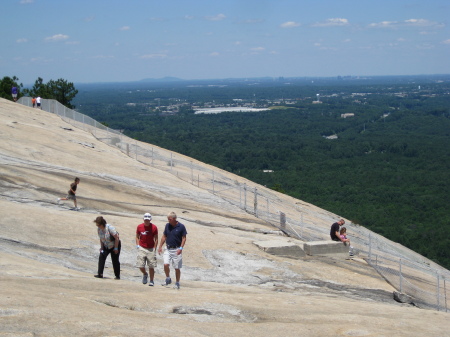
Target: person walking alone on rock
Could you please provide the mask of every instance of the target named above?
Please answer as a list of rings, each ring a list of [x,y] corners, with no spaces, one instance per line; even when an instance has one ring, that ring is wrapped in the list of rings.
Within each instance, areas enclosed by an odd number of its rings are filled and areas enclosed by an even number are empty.
[[[94,221],[96,223],[98,235],[100,240],[100,251],[98,265],[98,273],[93,277],[99,278],[103,278],[103,273],[105,265],[106,260],[109,254],[111,254],[111,259],[115,276],[115,280],[120,280],[120,263],[119,259],[121,248],[121,244],[119,234],[113,226],[109,225],[106,221],[102,216],[98,216]]]
[[[16,102],[17,100],[18,92],[18,88],[15,86],[13,86],[11,90],[12,94],[13,101]]]
[[[80,182],[80,180],[77,176],[74,180],[74,181],[70,186],[70,190],[69,188],[68,195],[64,198],[59,198],[57,199],[58,203],[59,204],[61,200],[73,200],[74,204],[74,208],[75,210],[79,210],[78,206],[77,208],[77,203],[76,194],[77,186]]]
[[[166,224],[164,232],[160,242],[158,251],[161,255],[163,243],[166,243],[166,248],[163,255],[164,263],[164,271],[167,279],[163,285],[168,285],[171,283],[170,272],[170,264],[172,264],[175,270],[176,282],[174,288],[179,289],[180,287],[180,280],[182,264],[182,254],[186,240],[187,231],[184,225],[177,221],[176,213],[172,212],[168,214],[168,223]]]
[[[136,233],[136,248],[138,249],[137,258],[137,266],[141,271],[143,275],[142,282],[145,285],[148,281],[148,276],[150,276],[149,286],[154,286],[154,277],[155,271],[154,271],[157,266],[156,251],[158,244],[158,228],[152,222],[151,224],[152,217],[150,213],[145,213],[143,219],[145,222],[137,226]],[[148,265],[149,273],[146,272],[146,264]]]

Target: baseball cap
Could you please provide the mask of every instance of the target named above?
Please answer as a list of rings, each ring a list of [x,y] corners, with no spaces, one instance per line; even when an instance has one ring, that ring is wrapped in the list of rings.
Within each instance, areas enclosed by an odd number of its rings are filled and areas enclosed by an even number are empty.
[[[144,218],[142,219],[147,220],[152,220],[152,217],[150,213],[145,213],[144,216]]]

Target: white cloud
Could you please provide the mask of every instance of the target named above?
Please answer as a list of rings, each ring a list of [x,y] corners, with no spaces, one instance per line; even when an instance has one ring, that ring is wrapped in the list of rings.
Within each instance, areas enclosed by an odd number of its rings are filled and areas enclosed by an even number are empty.
[[[221,55],[217,52],[213,52],[209,54],[211,55],[209,56],[213,56],[213,57]]]
[[[446,39],[448,40],[445,40],[441,43],[445,44],[449,44],[450,46],[450,39]]]
[[[220,21],[225,19],[227,17],[223,14],[219,14],[215,16],[209,16],[205,17],[207,19],[205,20],[214,21]]]
[[[342,18],[330,18],[323,22],[318,22],[312,25],[314,27],[328,27],[341,26],[345,26],[349,25],[349,23],[348,19]]]
[[[58,34],[45,38],[45,41],[52,42],[57,42],[65,40],[66,40],[70,37],[67,35],[61,34]]]
[[[260,52],[265,50],[265,48],[263,47],[253,47],[255,48],[251,48],[250,50],[256,52]]]
[[[139,58],[144,59],[162,59],[167,58],[167,54],[163,53],[155,53],[153,54],[149,54],[143,55]]]
[[[399,23],[397,22],[387,21],[383,21],[378,23],[373,23],[369,24],[369,27],[378,28],[388,28],[393,26]]]
[[[193,20],[194,18],[195,17],[190,15],[186,15],[185,14],[184,19],[189,20]]]
[[[445,25],[434,21],[430,21],[425,19],[407,19],[409,20],[399,21],[384,21],[377,23],[373,23],[369,24],[370,29],[371,28],[388,28],[411,27],[417,27],[424,28],[422,27],[437,28],[441,28],[445,26]]]
[[[25,38],[19,38],[21,39],[17,39],[16,42],[19,43],[25,43],[29,41]]]
[[[88,17],[84,18],[85,23],[86,22],[90,22],[94,20],[96,18],[93,16]]]
[[[129,26],[123,26],[118,30],[123,31],[127,31],[131,29]]]
[[[289,21],[284,23],[283,23],[279,26],[282,28],[292,28],[300,26],[300,23],[297,23],[293,21]]]
[[[20,3],[21,4],[29,4],[34,3],[34,0],[21,0]]]
[[[431,21],[424,19],[409,19],[404,21],[405,25],[413,26],[426,27],[440,25],[436,22]]]

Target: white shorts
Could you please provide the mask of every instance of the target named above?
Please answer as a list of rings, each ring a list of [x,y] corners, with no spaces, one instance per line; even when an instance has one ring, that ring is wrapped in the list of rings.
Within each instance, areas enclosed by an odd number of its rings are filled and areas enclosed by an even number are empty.
[[[184,254],[177,255],[177,250],[179,249],[168,249],[166,248],[163,255],[164,265],[168,265],[172,264],[173,268],[177,269],[181,269],[182,267],[182,255]]]

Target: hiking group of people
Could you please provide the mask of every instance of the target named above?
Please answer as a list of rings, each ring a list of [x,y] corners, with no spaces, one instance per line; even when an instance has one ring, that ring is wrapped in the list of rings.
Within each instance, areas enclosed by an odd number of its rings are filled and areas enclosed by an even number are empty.
[[[142,273],[142,283],[150,286],[154,286],[154,282],[155,269],[157,266],[157,258],[156,251],[163,256],[165,281],[162,285],[169,286],[172,282],[170,275],[170,264],[175,270],[175,281],[174,288],[180,289],[180,282],[182,263],[182,255],[187,233],[185,226],[177,220],[177,216],[174,212],[170,212],[167,216],[167,220],[161,240],[159,239],[157,226],[151,222],[153,216],[149,213],[145,213],[143,217],[143,222],[137,226],[135,239],[137,254],[136,266]],[[93,277],[102,278],[107,258],[110,254],[116,281],[120,279],[120,262],[121,242],[119,234],[115,227],[107,223],[106,219],[102,216],[98,216],[94,221],[97,227],[97,231],[100,243],[97,274]],[[80,210],[77,206],[76,192],[80,179],[76,177],[70,187],[67,197],[57,199],[58,204],[63,200],[73,200],[75,206],[74,210]]]
[[[137,255],[136,266],[142,273],[142,283],[151,286],[155,284],[154,278],[157,262],[156,249],[160,255],[163,254],[165,281],[162,285],[169,286],[172,282],[170,275],[170,264],[175,270],[175,281],[174,288],[180,289],[180,282],[182,263],[182,254],[186,239],[187,232],[185,226],[177,220],[177,216],[174,212],[170,212],[167,216],[168,222],[165,226],[163,234],[160,241],[158,235],[158,227],[151,222],[152,218],[151,213],[144,213],[143,222],[136,227],[136,243]],[[109,225],[102,216],[98,216],[94,221],[97,227],[98,234],[100,241],[100,251],[98,265],[98,273],[93,277],[102,278],[106,259],[110,254],[114,271],[115,279],[120,281],[120,264],[119,259],[121,248],[121,243],[118,231],[113,226]],[[163,253],[163,246],[165,243],[165,248]]]

